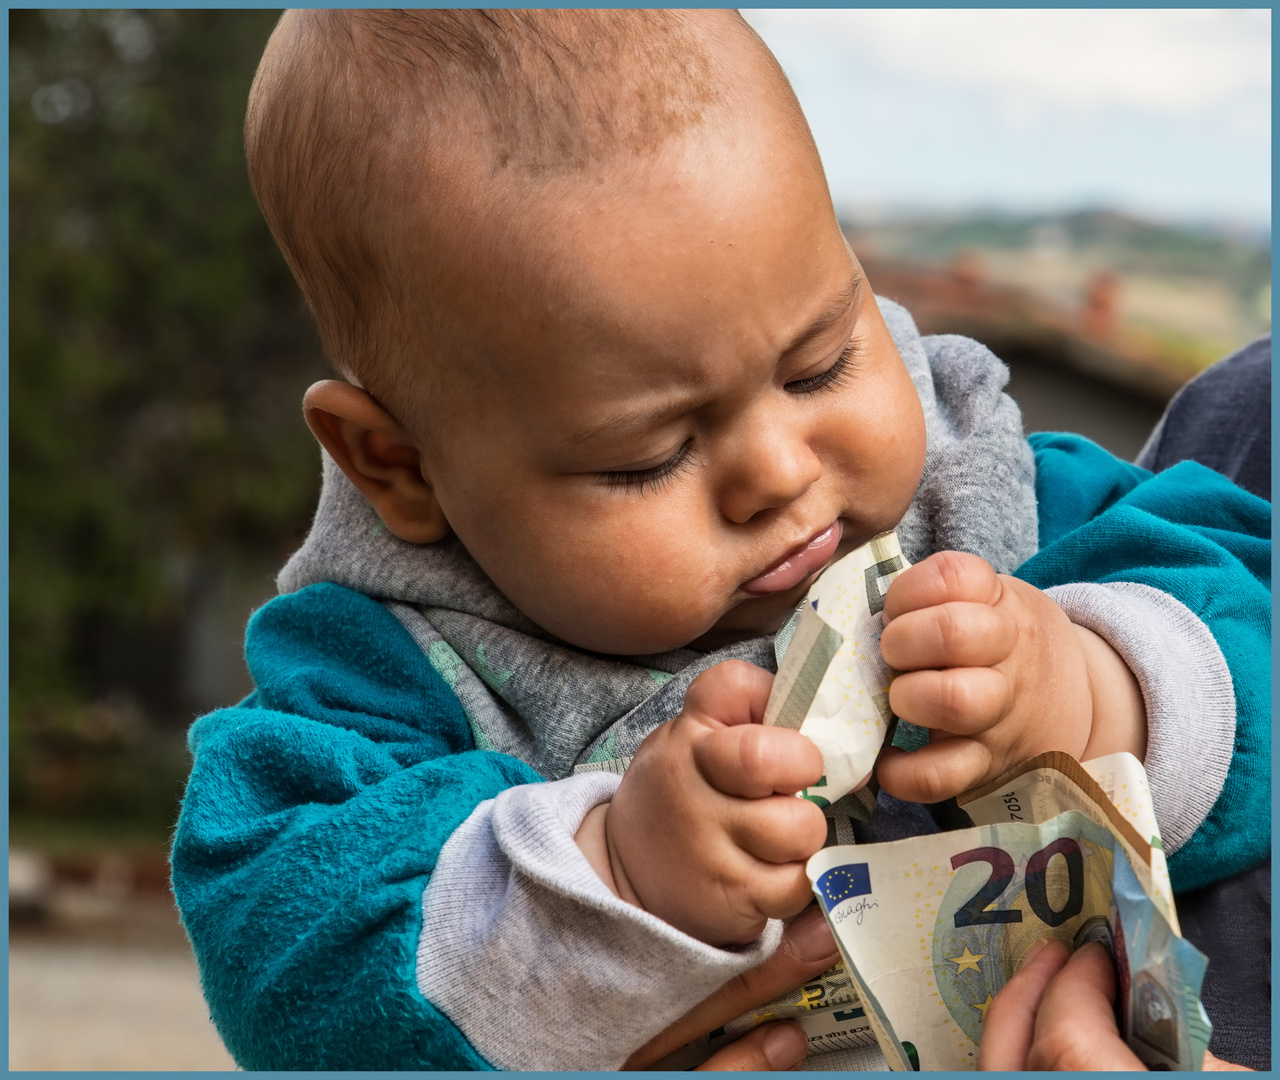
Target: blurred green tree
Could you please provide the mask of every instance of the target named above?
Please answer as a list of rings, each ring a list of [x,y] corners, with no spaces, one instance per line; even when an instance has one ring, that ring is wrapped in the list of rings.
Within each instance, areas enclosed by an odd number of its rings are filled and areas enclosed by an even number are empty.
[[[183,682],[194,601],[211,579],[275,565],[304,532],[318,487],[317,453],[299,414],[301,390],[326,370],[305,307],[252,198],[243,163],[242,122],[248,87],[277,11],[94,11],[10,11],[10,707],[11,807],[18,812],[170,817],[186,767],[180,735],[195,711]]]

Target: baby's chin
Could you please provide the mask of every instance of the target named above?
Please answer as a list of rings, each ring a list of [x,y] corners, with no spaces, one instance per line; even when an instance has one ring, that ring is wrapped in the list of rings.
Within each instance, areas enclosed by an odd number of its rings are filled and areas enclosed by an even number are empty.
[[[654,656],[684,648],[708,652],[739,642],[775,633],[789,620],[822,570],[818,570],[788,590],[762,596],[748,596],[739,592],[730,598],[720,616],[709,626],[690,625],[689,612],[643,613],[633,608],[627,612],[597,607],[584,618],[549,618],[547,612],[523,612],[554,638],[568,645],[603,656],[634,657]]]
[[[804,598],[817,574],[815,573],[789,590],[766,596],[750,597],[737,603],[709,630],[688,643],[687,647],[700,651],[711,651],[737,642],[775,633],[788,621]]]
[[[665,627],[670,637],[660,629],[644,629],[634,624],[624,630],[615,622],[606,633],[594,634],[580,625],[570,632],[545,627],[553,636],[571,646],[604,656],[633,657],[656,656],[686,647],[700,652],[710,652],[728,645],[774,633],[786,623],[812,583],[807,579],[790,591],[765,597],[750,597],[737,603],[708,629],[692,637],[669,624]]]

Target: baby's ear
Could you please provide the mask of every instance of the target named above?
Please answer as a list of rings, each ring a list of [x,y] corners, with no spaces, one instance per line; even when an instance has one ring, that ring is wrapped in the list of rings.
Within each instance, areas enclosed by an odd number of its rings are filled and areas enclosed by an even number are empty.
[[[423,475],[421,456],[411,435],[363,389],[339,380],[323,380],[312,385],[304,396],[304,414],[311,431],[351,481],[364,494],[393,535],[412,543],[430,543],[444,538],[451,530],[437,502],[432,486]]]

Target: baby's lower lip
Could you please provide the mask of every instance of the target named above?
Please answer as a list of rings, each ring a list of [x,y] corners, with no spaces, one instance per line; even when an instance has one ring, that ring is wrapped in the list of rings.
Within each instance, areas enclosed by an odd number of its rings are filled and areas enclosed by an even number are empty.
[[[791,553],[775,566],[740,586],[743,592],[756,595],[765,595],[789,590],[826,564],[835,553],[840,542],[842,529],[838,520],[802,547]]]

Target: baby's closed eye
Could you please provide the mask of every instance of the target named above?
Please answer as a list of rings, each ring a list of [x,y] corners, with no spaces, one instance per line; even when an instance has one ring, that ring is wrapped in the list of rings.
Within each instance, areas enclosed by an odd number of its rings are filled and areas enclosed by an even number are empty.
[[[657,491],[667,484],[692,463],[693,440],[688,438],[670,458],[656,466],[637,470],[620,470],[601,473],[601,480],[610,488],[629,494],[644,495],[646,488]]]

